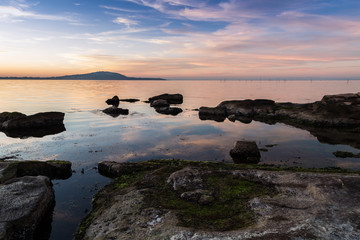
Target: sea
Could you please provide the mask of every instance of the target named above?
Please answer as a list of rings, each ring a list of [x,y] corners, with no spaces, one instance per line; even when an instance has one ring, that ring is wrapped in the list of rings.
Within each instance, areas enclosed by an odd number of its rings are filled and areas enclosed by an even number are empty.
[[[360,170],[360,158],[336,158],[332,152],[339,151],[359,152],[360,134],[349,134],[329,129],[318,130],[310,129],[302,129],[280,123],[270,125],[256,121],[247,124],[241,122],[200,120],[196,110],[202,106],[213,107],[226,100],[259,99],[270,99],[280,102],[308,103],[321,100],[323,95],[360,92],[360,81],[353,80],[333,81],[244,81],[192,81],[188,80],[164,81],[118,81],[96,80],[0,80],[0,112],[21,112],[28,115],[48,111],[59,111],[65,113],[64,125],[66,130],[55,134],[34,137],[24,136],[8,136],[0,131],[0,157],[10,160],[66,160],[72,162],[73,176],[66,180],[53,180],[56,202],[52,220],[50,240],[71,239],[80,221],[91,209],[91,200],[94,194],[111,180],[99,174],[97,168],[98,162],[105,161],[131,162],[144,161],[152,159],[179,159],[201,161],[232,162],[229,152],[237,140],[255,141],[261,149],[261,164],[271,164],[311,168],[337,167]],[[175,116],[159,114],[145,102],[148,98],[165,93],[179,93],[183,95],[184,103],[176,106],[182,108],[183,112]],[[135,98],[141,100],[135,103],[121,102],[119,107],[129,109],[129,114],[113,117],[105,114],[101,111],[109,106],[104,102],[115,95],[122,99]]]

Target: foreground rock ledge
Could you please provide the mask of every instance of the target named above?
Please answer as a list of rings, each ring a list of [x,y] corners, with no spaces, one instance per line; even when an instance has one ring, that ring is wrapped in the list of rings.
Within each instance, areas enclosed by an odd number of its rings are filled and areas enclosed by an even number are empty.
[[[19,178],[12,179],[0,186],[0,201],[1,205],[0,212],[0,239],[11,240],[20,240],[25,239],[27,240],[38,239],[34,234],[41,224],[44,219],[50,215],[54,205],[54,194],[52,189],[50,180],[44,176],[27,176]],[[42,236],[46,235],[46,233],[42,232]],[[47,230],[51,229],[49,225]],[[43,226],[41,231],[44,231]]]
[[[141,163],[125,163],[105,162],[99,163],[99,173],[117,178],[113,183],[106,187],[95,196],[93,203],[93,210],[82,223],[75,239],[222,239],[356,239],[360,239],[360,202],[360,173],[341,173],[327,172],[323,170],[312,170],[304,173],[304,169],[290,169],[286,171],[278,168],[266,166],[249,166],[254,169],[247,169],[245,165],[224,164],[197,162],[155,160]],[[226,194],[230,196],[231,203],[241,202],[245,196],[249,198],[244,206],[244,214],[229,216],[242,222],[239,226],[238,221],[227,223],[226,213],[222,211],[223,219],[203,218],[196,222],[186,218],[193,215],[181,209],[182,203],[191,211],[203,210],[195,214],[202,214],[217,204]],[[207,189],[207,185],[217,186],[219,180],[221,196],[213,189]],[[251,191],[259,189],[259,195]],[[158,191],[162,194],[163,199],[157,195]],[[239,209],[234,209],[227,214]]]

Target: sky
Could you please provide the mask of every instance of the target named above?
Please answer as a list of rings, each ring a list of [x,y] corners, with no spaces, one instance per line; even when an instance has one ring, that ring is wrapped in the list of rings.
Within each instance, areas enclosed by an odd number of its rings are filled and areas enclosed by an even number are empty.
[[[170,79],[354,79],[360,79],[360,0],[202,0],[72,0],[0,0],[0,76],[54,76],[85,73],[97,71],[111,71],[134,77],[160,77]]]

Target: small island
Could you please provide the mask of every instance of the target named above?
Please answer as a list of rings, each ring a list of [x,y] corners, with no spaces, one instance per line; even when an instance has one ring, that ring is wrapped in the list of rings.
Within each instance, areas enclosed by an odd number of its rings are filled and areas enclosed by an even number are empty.
[[[159,78],[144,78],[128,77],[124,75],[118,73],[103,71],[100,71],[96,72],[88,73],[84,74],[68,75],[53,77],[0,77],[0,79],[6,79],[27,80],[32,80],[36,79],[47,80],[165,80],[167,79]]]

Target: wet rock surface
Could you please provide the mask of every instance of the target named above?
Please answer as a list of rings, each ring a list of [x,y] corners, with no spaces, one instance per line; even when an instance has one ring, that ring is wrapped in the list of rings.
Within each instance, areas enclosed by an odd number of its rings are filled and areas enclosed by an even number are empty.
[[[260,159],[260,152],[257,146],[256,142],[250,141],[238,141],[234,143],[234,148],[230,150],[230,155],[235,163],[251,163],[255,164],[259,163]]]
[[[38,128],[43,128],[55,126],[59,125],[63,125],[63,122],[65,114],[60,112],[45,112],[41,113],[38,113],[33,115],[25,116],[18,114],[17,117],[13,117],[3,122],[1,122],[1,128],[7,130],[17,129]]]
[[[0,186],[0,201],[1,205],[0,212],[0,239],[13,240],[25,240],[40,239],[36,234],[37,229],[41,227],[42,231],[42,239],[46,239],[50,236],[51,225],[51,221],[47,221],[47,226],[42,225],[44,218],[51,216],[51,212],[55,203],[54,200],[54,194],[52,189],[50,180],[44,176],[38,176],[34,177],[26,176],[24,177],[11,179],[4,184]],[[48,231],[48,236],[46,237],[44,231],[47,227]]]
[[[98,193],[93,202],[93,210],[83,222],[75,239],[212,239],[329,239],[358,239],[360,235],[360,204],[358,200],[360,196],[360,173],[353,174],[297,172],[276,170],[242,169],[239,165],[178,161],[151,161],[143,163],[131,164],[137,169],[129,175],[121,173],[115,182]],[[226,225],[221,228],[217,228],[221,223],[207,216],[187,227],[186,216],[194,216],[180,211],[182,204],[192,211],[198,211],[195,216],[220,203],[228,194],[233,201],[235,207],[244,203],[244,211],[241,216],[248,216],[248,220],[239,225]],[[122,163],[108,162],[99,163],[112,174],[122,168]],[[197,202],[203,197],[209,200],[204,204]],[[125,168],[128,172],[131,165],[125,164]],[[216,214],[221,216],[225,212],[221,210]],[[157,193],[161,194],[165,199],[158,197]],[[150,195],[156,200],[148,200]],[[187,188],[187,182],[192,187]],[[216,186],[220,188],[213,188],[209,186]],[[236,211],[235,209],[226,214]],[[214,228],[213,222],[217,223]],[[147,168],[152,170],[143,170]]]

